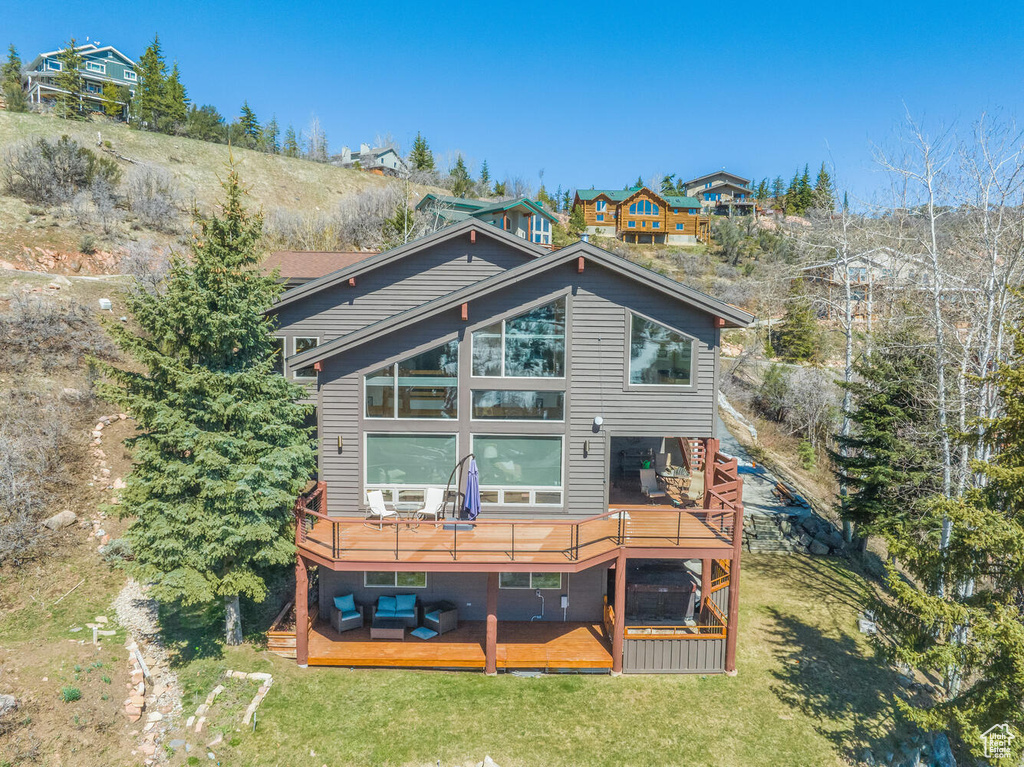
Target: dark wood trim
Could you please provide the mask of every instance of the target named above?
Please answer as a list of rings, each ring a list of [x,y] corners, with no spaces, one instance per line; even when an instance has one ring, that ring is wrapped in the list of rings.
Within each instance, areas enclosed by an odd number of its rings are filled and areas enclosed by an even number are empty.
[[[627,562],[625,549],[620,549],[616,561],[615,569],[614,618],[614,625],[612,641],[612,672],[618,674],[622,672],[623,656],[623,648],[625,629],[625,602]]]
[[[486,605],[487,612],[486,623],[485,652],[485,673],[494,676],[497,672],[497,606],[499,586],[499,576],[496,571],[488,574]]]
[[[308,587],[308,570],[305,558],[300,555],[296,560],[295,616],[296,638],[296,659],[299,666],[308,666],[308,604],[309,600]]]

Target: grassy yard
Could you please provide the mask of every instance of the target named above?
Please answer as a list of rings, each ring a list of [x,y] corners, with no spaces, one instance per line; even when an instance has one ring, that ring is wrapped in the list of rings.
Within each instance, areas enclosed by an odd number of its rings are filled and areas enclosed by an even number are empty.
[[[226,668],[273,671],[275,684],[259,712],[256,731],[236,732],[245,700],[241,695],[234,711],[227,702],[212,723],[226,734],[216,756],[223,765],[288,766],[474,764],[489,753],[499,765],[651,765],[658,764],[745,765],[840,765],[852,762],[865,746],[884,750],[883,739],[892,732],[896,676],[856,631],[856,616],[871,587],[843,561],[750,555],[745,562],[737,676],[568,676],[487,678],[475,673],[309,669],[248,647],[189,662],[178,671],[188,699],[201,701]]]

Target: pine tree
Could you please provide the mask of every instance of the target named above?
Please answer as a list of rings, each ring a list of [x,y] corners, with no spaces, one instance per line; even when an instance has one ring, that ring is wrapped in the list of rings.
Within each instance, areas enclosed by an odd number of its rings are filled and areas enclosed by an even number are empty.
[[[849,489],[840,509],[842,517],[853,522],[866,533],[891,532],[912,513],[920,500],[940,490],[935,480],[940,474],[940,458],[934,449],[933,418],[920,393],[934,387],[926,343],[916,328],[901,325],[892,335],[878,339],[872,352],[855,363],[853,381],[838,385],[851,393],[850,434],[835,436],[837,448],[832,454],[838,481]]]
[[[103,88],[102,96],[104,100],[104,113],[109,117],[116,119],[123,119],[126,114],[127,106],[130,102],[131,95],[128,87],[123,85],[119,85],[112,83],[106,83]]]
[[[549,210],[557,210],[555,202],[548,193],[542,182],[536,194],[536,200]]]
[[[802,279],[795,282],[789,299],[786,312],[779,326],[776,339],[773,340],[773,346],[782,358],[791,362],[813,361],[818,359],[821,352],[821,334],[810,298],[807,294]]]
[[[835,199],[833,183],[824,162],[823,162],[820,167],[814,187],[814,207],[823,210],[831,212],[835,207]]]
[[[83,58],[76,48],[76,41],[73,37],[58,54],[58,59],[62,65],[54,80],[55,87],[59,90],[55,100],[56,115],[64,119],[81,119],[84,115],[82,100],[83,81],[81,74],[81,69],[83,65]]]
[[[568,224],[568,232],[575,237],[579,237],[586,229],[586,223],[582,205],[578,205],[573,208],[570,214]]]
[[[386,249],[397,247],[406,243],[415,237],[416,228],[414,211],[408,207],[405,201],[400,201],[393,216],[384,220],[382,233]]]
[[[675,174],[670,174],[663,176],[663,177],[660,183],[660,190],[662,194],[674,194],[676,189],[675,184]]]
[[[797,208],[800,215],[804,214],[814,206],[814,190],[810,183],[809,166],[806,164],[799,180],[797,198]]]
[[[932,697],[921,709],[901,702],[902,714],[928,730],[948,729],[978,757],[982,757],[982,733],[995,723],[1007,723],[1018,735],[1024,731],[1024,559],[1024,338],[1020,324],[1013,328],[1014,354],[992,376],[1003,411],[997,418],[983,421],[984,441],[995,453],[990,460],[973,464],[983,482],[960,499],[935,496],[904,529],[886,537],[889,551],[901,567],[889,566],[887,580],[894,607],[882,616],[888,633],[896,640],[891,646],[894,659],[924,670],[937,670],[946,677],[945,695]],[[1024,750],[1024,738],[1016,737],[1011,757],[1001,763],[1018,764]],[[939,532],[947,519],[953,527],[947,548],[939,547]]]
[[[631,189],[637,189],[641,188],[645,186],[642,176],[638,175],[637,179]]]
[[[435,167],[434,157],[425,138],[418,132],[409,157],[409,161],[411,166],[414,171],[433,171]]]
[[[186,119],[185,132],[188,137],[206,141],[223,141],[225,136],[225,128],[222,117],[217,109],[212,105],[204,105],[198,108],[193,104]]]
[[[0,91],[6,104],[7,111],[16,112],[25,112],[28,108],[28,102],[22,86],[21,71],[22,63],[15,47],[12,43],[9,47],[8,58],[0,70]]]
[[[303,425],[310,408],[299,403],[306,391],[273,372],[272,322],[263,313],[281,291],[274,277],[260,272],[262,217],[246,211],[237,172],[232,168],[224,185],[225,199],[221,216],[197,217],[198,233],[193,241],[191,258],[175,258],[162,293],[133,290],[126,299],[139,330],[116,324],[109,329],[118,345],[137,364],[125,369],[107,367],[112,382],[101,387],[106,398],[133,414],[140,432],[132,439],[133,465],[119,511],[133,520],[126,535],[136,558],[127,567],[139,581],[151,584],[154,598],[191,605],[225,600],[227,643],[241,643],[239,596],[261,601],[267,593],[264,575],[269,567],[285,565],[294,559],[292,505],[316,466],[310,433]]]
[[[573,198],[568,189],[563,192],[561,199],[561,211],[569,211],[572,207]]]
[[[300,151],[298,139],[295,130],[290,124],[285,132],[282,147],[282,154],[287,157],[296,158],[300,156]]]
[[[501,198],[507,196],[507,183],[504,181],[495,181],[493,188],[493,196]]]
[[[449,187],[453,195],[457,197],[465,197],[472,188],[473,183],[461,154],[457,155],[456,162],[449,174]]]
[[[771,185],[771,196],[775,207],[780,209],[785,210],[785,199],[786,189],[784,179],[780,176],[776,176]]]
[[[163,133],[173,133],[186,123],[188,112],[188,100],[185,88],[180,79],[180,70],[176,61],[172,67],[171,73],[165,81],[162,96],[162,114],[160,118],[160,128]]]
[[[158,35],[155,35],[152,43],[146,49],[137,64],[137,82],[132,107],[133,122],[134,127],[157,131],[160,127],[160,121],[166,108],[165,89],[167,72]]]
[[[770,192],[767,178],[763,178],[758,185],[755,194],[756,200],[763,202],[768,200]]]
[[[260,146],[261,151],[272,154],[276,154],[280,151],[279,136],[279,128],[276,119],[276,115],[261,129]]]
[[[254,148],[258,145],[261,135],[261,127],[254,112],[245,100],[241,108],[241,112],[238,123],[243,139],[245,145],[250,148]]]
[[[485,159],[482,164],[479,181],[482,187],[489,192],[491,179],[487,160]]]

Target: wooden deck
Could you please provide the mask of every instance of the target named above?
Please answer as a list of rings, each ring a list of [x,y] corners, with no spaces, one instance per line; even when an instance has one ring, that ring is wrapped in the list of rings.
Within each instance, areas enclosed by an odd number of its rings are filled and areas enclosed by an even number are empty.
[[[681,509],[665,506],[616,506],[606,515],[582,521],[531,519],[480,519],[473,525],[435,524],[431,522],[385,521],[382,530],[375,524],[365,524],[362,517],[317,517],[300,538],[299,545],[306,552],[328,562],[443,564],[540,564],[565,565],[607,555],[621,546],[654,549],[690,549],[730,551],[732,546],[733,513],[719,510]]]
[[[404,640],[370,640],[368,627],[337,634],[327,623],[319,622],[310,630],[308,664],[313,666],[385,667],[457,669],[483,669],[485,664],[485,623],[481,621],[462,622],[458,629],[429,640],[421,640],[407,633]],[[547,621],[539,622],[499,622],[497,638],[497,668],[502,669],[576,670],[591,669],[603,670],[612,668],[610,643],[601,624]]]

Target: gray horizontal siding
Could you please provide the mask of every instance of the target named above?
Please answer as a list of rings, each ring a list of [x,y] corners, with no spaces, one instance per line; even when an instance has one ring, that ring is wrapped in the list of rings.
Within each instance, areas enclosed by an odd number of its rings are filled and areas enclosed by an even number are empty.
[[[606,511],[610,437],[615,436],[662,437],[702,437],[714,435],[718,333],[711,316],[602,267],[591,265],[580,275],[574,263],[508,287],[469,305],[468,322],[455,307],[413,327],[384,335],[350,351],[325,359],[320,377],[322,436],[321,474],[328,484],[328,505],[331,513],[350,513],[362,507],[363,481],[361,470],[361,431],[427,431],[459,434],[459,451],[468,454],[472,434],[530,433],[563,435],[565,460],[563,481],[564,509],[523,511],[531,516],[556,513],[586,516]],[[567,380],[471,378],[469,338],[472,331],[528,306],[568,294]],[[459,420],[439,421],[362,419],[362,376],[391,362],[456,337],[460,339]],[[697,338],[697,369],[693,388],[655,387],[640,389],[626,386],[628,308]],[[470,422],[470,391],[474,388],[535,388],[566,386],[566,422]],[[600,433],[593,432],[593,419],[603,414],[604,426]],[[336,439],[340,433],[345,446],[339,455]],[[513,508],[502,508],[502,515],[515,515]],[[589,442],[590,451],[584,458],[584,442]]]
[[[625,639],[623,650],[623,673],[723,673],[725,664],[725,639]]]
[[[728,586],[710,594],[711,600],[722,613],[724,615],[728,616],[729,587]]]

